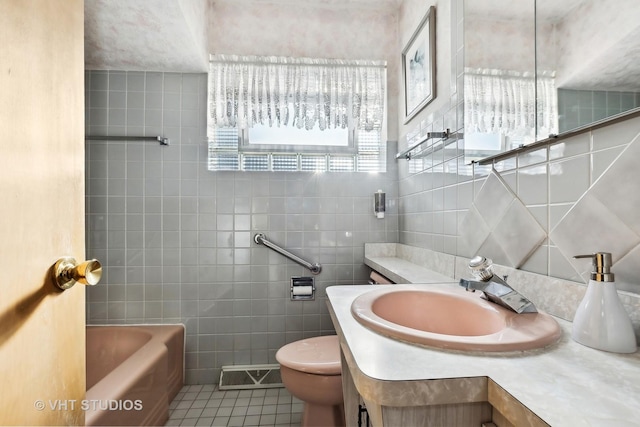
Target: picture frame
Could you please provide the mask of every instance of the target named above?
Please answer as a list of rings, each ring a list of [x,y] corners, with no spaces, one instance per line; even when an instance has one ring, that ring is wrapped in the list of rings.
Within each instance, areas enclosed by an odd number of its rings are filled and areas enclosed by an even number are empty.
[[[436,20],[435,7],[431,6],[402,52],[402,66],[404,90],[404,101],[405,125],[436,97],[436,75],[435,52]]]

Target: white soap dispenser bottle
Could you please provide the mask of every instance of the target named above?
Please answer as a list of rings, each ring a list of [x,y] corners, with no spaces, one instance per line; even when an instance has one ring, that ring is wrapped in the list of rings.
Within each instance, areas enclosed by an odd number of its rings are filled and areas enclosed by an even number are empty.
[[[609,271],[612,264],[610,253],[599,252],[591,255],[578,255],[573,258],[593,258],[593,269],[585,296],[578,308],[573,321],[571,337],[577,342],[586,346],[601,350],[617,353],[634,353],[637,349],[636,338],[630,318],[619,298],[614,281],[614,274]]]

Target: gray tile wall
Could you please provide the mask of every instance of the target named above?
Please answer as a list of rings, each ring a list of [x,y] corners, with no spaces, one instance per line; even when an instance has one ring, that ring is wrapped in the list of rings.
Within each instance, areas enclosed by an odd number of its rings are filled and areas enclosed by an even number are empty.
[[[275,363],[274,354],[281,345],[304,337],[334,333],[326,307],[326,287],[335,284],[366,283],[369,270],[363,265],[364,242],[398,242],[396,161],[390,161],[387,174],[342,173],[294,173],[212,172],[206,171],[206,74],[93,71],[86,73],[86,132],[93,135],[162,135],[171,139],[169,147],[154,142],[86,141],[87,256],[100,259],[104,266],[103,281],[87,291],[87,323],[185,323],[187,327],[186,367],[188,384],[216,382],[222,365]],[[323,272],[315,278],[319,294],[314,302],[289,301],[290,276],[309,275],[308,271],[251,240],[256,232],[264,232],[269,239],[306,259],[323,263]],[[373,193],[379,189],[386,191],[388,204],[385,220],[375,219],[372,211]],[[387,148],[391,157],[396,151],[396,146]]]

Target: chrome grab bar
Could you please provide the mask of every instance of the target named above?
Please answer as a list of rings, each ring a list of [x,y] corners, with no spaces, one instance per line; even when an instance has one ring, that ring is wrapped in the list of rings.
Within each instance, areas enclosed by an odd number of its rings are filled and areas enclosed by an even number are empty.
[[[311,273],[315,275],[320,273],[323,267],[318,263],[313,264],[309,262],[304,260],[296,255],[291,253],[275,244],[267,239],[263,233],[258,233],[254,235],[254,241],[258,244],[262,244],[284,256],[304,267],[311,271]]]

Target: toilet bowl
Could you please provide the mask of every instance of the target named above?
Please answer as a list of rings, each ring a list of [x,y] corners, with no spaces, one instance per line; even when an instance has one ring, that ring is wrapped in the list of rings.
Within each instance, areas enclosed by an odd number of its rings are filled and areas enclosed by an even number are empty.
[[[302,421],[302,427],[313,426],[345,426],[341,375],[340,352],[338,337],[333,335],[305,339],[288,344],[279,349],[275,356],[280,365],[282,381],[286,388],[291,394],[304,402]]]

